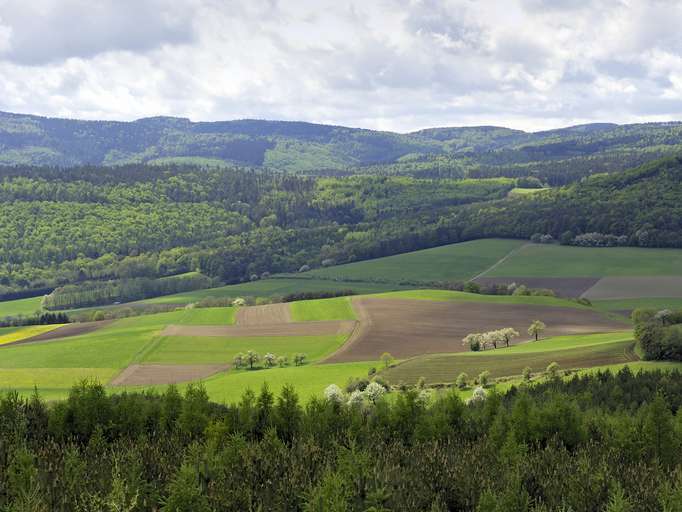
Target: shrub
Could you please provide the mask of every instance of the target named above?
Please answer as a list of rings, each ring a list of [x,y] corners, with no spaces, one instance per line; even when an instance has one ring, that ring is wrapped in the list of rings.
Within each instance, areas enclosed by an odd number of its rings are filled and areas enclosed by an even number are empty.
[[[468,376],[466,373],[462,372],[457,377],[455,384],[459,389],[465,389],[467,386],[468,382]]]
[[[478,377],[478,383],[483,387],[487,386],[489,382],[490,372],[486,370],[486,371],[481,372]]]
[[[558,378],[558,374],[560,367],[558,363],[556,362],[551,362],[547,367],[546,371],[550,379],[554,379]]]
[[[377,382],[373,380],[367,387],[364,391],[364,396],[372,403],[376,403],[386,392],[386,388]]]

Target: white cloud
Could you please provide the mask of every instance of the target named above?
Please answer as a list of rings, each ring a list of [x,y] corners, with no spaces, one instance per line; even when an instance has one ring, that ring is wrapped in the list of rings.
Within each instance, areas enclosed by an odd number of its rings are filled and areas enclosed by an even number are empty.
[[[248,117],[304,120],[403,131],[436,125],[499,124],[527,129],[541,129],[579,122],[681,119],[682,40],[676,30],[682,20],[682,7],[668,0],[491,0],[476,2],[469,0],[278,1],[274,0],[106,0],[86,3],[82,0],[0,0],[0,110],[84,118],[129,119],[154,115],[177,115],[203,121]]]

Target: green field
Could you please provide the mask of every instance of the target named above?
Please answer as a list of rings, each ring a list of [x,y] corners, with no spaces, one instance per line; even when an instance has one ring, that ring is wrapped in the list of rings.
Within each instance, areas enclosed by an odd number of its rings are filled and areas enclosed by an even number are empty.
[[[315,321],[355,320],[356,316],[352,306],[350,297],[340,297],[336,298],[315,300],[299,301],[290,303],[290,308],[292,321],[296,322]]]
[[[394,283],[400,283],[406,281],[464,281],[472,278],[493,265],[502,258],[525,243],[524,241],[507,239],[484,239],[438,247],[392,256],[309,271],[306,275],[343,280],[359,280],[369,282],[379,280]]]
[[[550,338],[537,342],[530,342],[502,349],[454,354],[438,354],[415,357],[382,372],[383,376],[393,383],[404,382],[413,383],[423,376],[428,383],[453,382],[461,372],[467,373],[471,379],[484,371],[489,371],[492,378],[519,376],[525,367],[530,367],[533,372],[543,372],[551,362],[557,362],[562,369],[581,368],[625,363],[636,359],[632,351],[634,342],[630,331],[613,333]]]
[[[524,196],[537,193],[549,189],[547,188],[524,188],[516,187],[509,191],[508,196]]]
[[[329,336],[308,336],[286,337],[281,336],[263,337],[198,337],[168,336],[155,339],[152,345],[146,351],[138,362],[151,363],[182,364],[212,364],[231,363],[235,355],[252,350],[258,353],[261,357],[267,353],[287,356],[291,362],[295,353],[305,353],[309,362],[315,361],[339,348],[346,339],[346,335],[331,335]]]
[[[30,316],[41,309],[41,305],[42,297],[32,297],[30,298],[20,299],[8,301],[0,302],[0,318],[11,316],[17,316],[21,315],[26,316]]]
[[[594,277],[617,276],[682,276],[682,249],[658,249],[623,247],[595,248],[540,244],[527,244],[490,271],[484,277]]]
[[[407,290],[409,291],[390,292],[372,295],[371,297],[393,299],[426,300],[448,302],[452,301],[456,302],[460,301],[489,303],[494,304],[525,304],[547,306],[578,308],[589,308],[574,301],[559,298],[543,296],[490,295],[476,294],[456,291],[444,290]]]
[[[321,397],[324,389],[331,384],[336,384],[343,388],[350,378],[367,376],[369,368],[378,366],[378,362],[360,362],[354,363],[315,365],[306,365],[299,367],[291,366],[284,368],[276,368],[253,371],[242,371],[222,373],[205,380],[204,384],[208,393],[212,400],[219,402],[229,403],[237,401],[241,398],[245,390],[250,389],[257,393],[265,382],[274,394],[279,394],[283,386],[287,384],[293,385],[302,401],[306,401],[314,396]]]

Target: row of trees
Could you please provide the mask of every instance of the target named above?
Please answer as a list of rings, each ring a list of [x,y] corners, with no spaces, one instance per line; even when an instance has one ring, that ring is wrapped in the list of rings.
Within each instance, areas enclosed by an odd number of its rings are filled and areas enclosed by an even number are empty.
[[[14,393],[0,395],[0,509],[9,510],[173,511],[312,510],[338,511],[397,510],[409,512],[460,510],[492,511],[607,510],[679,510],[682,503],[682,373],[633,373],[626,368],[616,374],[601,372],[567,379],[547,379],[500,394],[493,389],[477,391],[477,398],[465,403],[455,391],[432,394],[427,401],[419,389],[393,394],[388,401],[378,386],[368,385],[361,402],[328,387],[326,395],[302,404],[293,388],[285,386],[276,397],[266,386],[257,394],[248,390],[236,404],[213,405],[201,386],[189,386],[182,395],[172,386],[160,395],[155,392],[108,394],[100,384],[78,384],[65,401],[48,405],[37,396],[23,398]]]
[[[232,363],[234,368],[239,369],[248,367],[249,371],[256,368],[259,362],[263,362],[263,367],[267,368],[271,368],[275,366],[284,367],[289,366],[289,357],[282,355],[278,356],[272,353],[267,353],[261,357],[258,353],[252,350],[249,350],[245,353],[239,353],[234,356]],[[291,358],[295,366],[300,366],[304,364],[307,357],[305,353],[297,353]]]
[[[472,351],[478,351],[485,350],[488,346],[497,349],[499,344],[504,344],[505,347],[509,347],[514,339],[520,335],[515,329],[509,327],[480,333],[469,333],[462,341],[463,345],[467,346]],[[546,325],[539,320],[534,320],[528,328],[528,334],[533,337],[537,341],[540,335],[545,329]]]

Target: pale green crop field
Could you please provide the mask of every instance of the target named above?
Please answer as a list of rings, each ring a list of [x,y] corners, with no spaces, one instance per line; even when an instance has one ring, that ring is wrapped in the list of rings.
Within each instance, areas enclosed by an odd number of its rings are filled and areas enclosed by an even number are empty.
[[[292,320],[295,322],[316,321],[355,320],[356,316],[352,306],[351,297],[336,297],[338,298],[311,300],[293,302],[289,304]]]
[[[426,282],[431,281],[464,281],[472,278],[490,267],[512,251],[523,245],[526,241],[507,239],[484,239],[443,246],[386,257],[309,271],[305,275],[343,280],[359,280],[369,282],[376,280],[383,280],[394,283],[410,280]]]
[[[487,277],[594,277],[617,276],[682,276],[682,249],[661,249],[622,247],[600,248],[567,246],[543,244],[527,244],[485,275]]]

